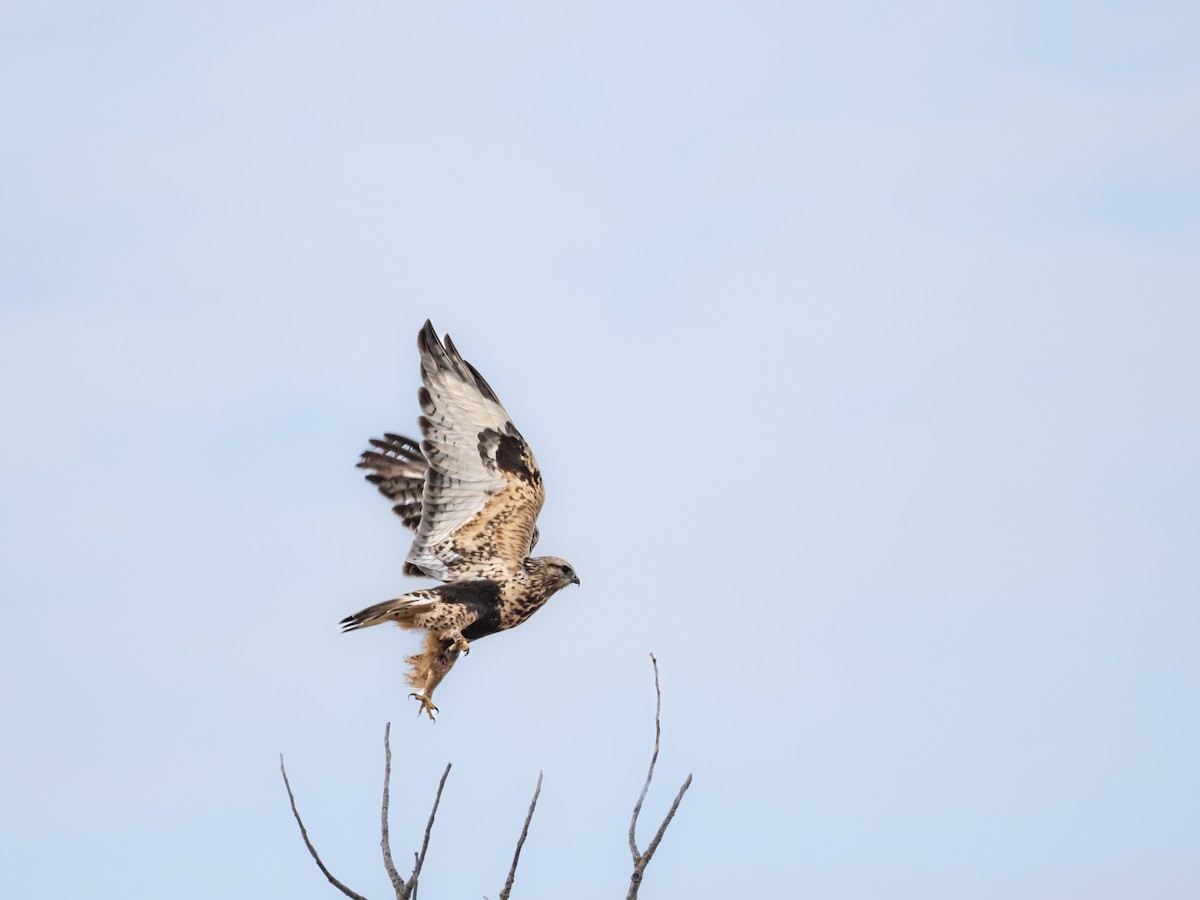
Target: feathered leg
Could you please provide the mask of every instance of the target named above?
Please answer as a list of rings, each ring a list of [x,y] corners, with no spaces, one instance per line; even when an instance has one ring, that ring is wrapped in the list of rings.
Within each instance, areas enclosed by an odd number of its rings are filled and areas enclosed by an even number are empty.
[[[432,702],[433,691],[453,666],[461,651],[456,641],[443,639],[432,633],[427,633],[423,653],[407,658],[411,668],[406,675],[406,681],[416,690],[410,695],[421,703],[421,711],[424,711],[432,721],[438,709]]]
[[[462,632],[477,620],[478,610],[464,603],[443,601],[441,592],[445,587],[415,592],[369,607],[342,620],[343,631],[351,631],[391,621],[403,628],[426,631],[425,646],[421,653],[407,658],[411,667],[406,676],[407,682],[415,689],[412,696],[420,701],[422,711],[432,718],[437,710],[431,699],[434,690],[453,666],[460,654],[469,653],[469,645]]]

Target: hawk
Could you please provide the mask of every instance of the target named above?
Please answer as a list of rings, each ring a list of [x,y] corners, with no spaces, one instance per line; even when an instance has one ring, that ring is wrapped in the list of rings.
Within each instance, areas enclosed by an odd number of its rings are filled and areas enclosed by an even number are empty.
[[[365,478],[393,503],[393,510],[416,535],[404,565],[404,574],[437,578],[443,585],[411,592],[355,613],[340,622],[345,632],[389,622],[426,633],[423,652],[408,658],[410,669],[405,676],[423,712],[434,719],[433,691],[472,641],[522,624],[564,586],[581,583],[573,568],[561,558],[529,556],[539,537],[535,522],[544,502],[543,480],[532,452],[487,382],[458,352],[448,334],[443,344],[428,319],[418,336],[423,386],[419,389],[421,442],[387,432],[382,439],[372,439],[357,465],[370,471]]]

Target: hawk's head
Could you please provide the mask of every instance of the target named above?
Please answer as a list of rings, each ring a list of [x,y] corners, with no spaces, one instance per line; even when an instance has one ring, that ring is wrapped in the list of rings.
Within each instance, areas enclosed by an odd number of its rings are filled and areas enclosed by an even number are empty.
[[[580,581],[572,566],[564,560],[554,557],[534,557],[526,560],[526,568],[532,581],[543,587],[552,593],[571,584],[579,585]]]

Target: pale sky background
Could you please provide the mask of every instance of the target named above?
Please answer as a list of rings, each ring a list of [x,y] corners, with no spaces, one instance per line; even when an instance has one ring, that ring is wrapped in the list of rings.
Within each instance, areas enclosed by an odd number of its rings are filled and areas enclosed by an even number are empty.
[[[647,838],[687,772],[696,780],[648,873],[641,897],[1000,898],[1119,900],[1200,897],[1200,414],[1200,7],[1193,3],[314,3],[38,3],[0,8],[0,384],[0,584],[5,622],[0,643],[0,858],[8,897],[336,898],[301,845],[277,769],[283,751],[311,834],[334,873],[373,900],[391,895],[377,849],[383,723],[393,721],[395,857],[411,860],[443,765],[454,762],[422,882],[422,898],[498,896],[538,770],[546,775],[513,900],[623,897],[629,869],[625,832],[653,741],[652,650],[662,664],[664,747],[643,822]],[[369,435],[416,429],[417,331],[427,316],[485,373],[538,455],[549,489],[539,550],[569,558],[583,578],[519,630],[480,642],[439,689],[440,722],[419,721],[400,676],[419,639],[390,628],[341,636],[339,617],[422,584],[400,576],[407,535],[353,465]]]

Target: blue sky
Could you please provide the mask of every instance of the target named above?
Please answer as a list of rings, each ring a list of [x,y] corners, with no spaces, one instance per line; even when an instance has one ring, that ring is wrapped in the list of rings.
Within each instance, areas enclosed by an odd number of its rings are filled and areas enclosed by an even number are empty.
[[[643,822],[649,831],[689,771],[696,781],[648,873],[642,897],[1183,898],[1200,894],[1200,608],[1197,604],[1200,164],[1198,13],[1190,4],[487,4],[87,4],[11,3],[0,12],[0,324],[0,590],[8,620],[0,641],[2,859],[15,897],[337,897],[305,855],[276,767],[282,750],[311,834],[334,873],[369,898],[389,895],[376,840],[384,721],[394,722],[393,846],[399,860],[415,848],[442,766],[454,762],[423,880],[423,896],[497,896],[538,770],[546,779],[513,897],[619,897],[629,878],[625,830],[653,740],[652,650],[662,665],[665,744]],[[519,630],[481,642],[439,689],[440,722],[420,722],[402,684],[403,658],[418,642],[392,628],[340,636],[338,618],[419,584],[400,576],[406,534],[352,465],[369,435],[415,429],[416,331],[428,316],[488,378],[538,455],[548,486],[539,550],[570,559],[583,579]]]

